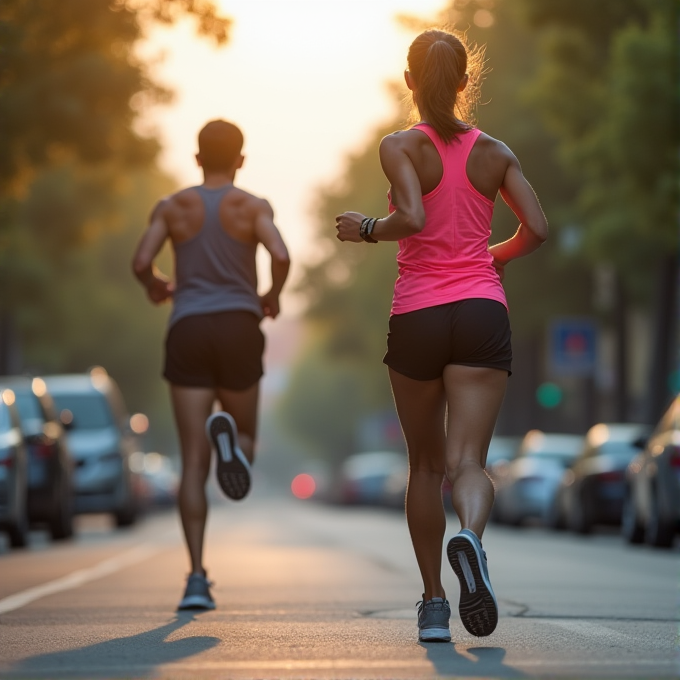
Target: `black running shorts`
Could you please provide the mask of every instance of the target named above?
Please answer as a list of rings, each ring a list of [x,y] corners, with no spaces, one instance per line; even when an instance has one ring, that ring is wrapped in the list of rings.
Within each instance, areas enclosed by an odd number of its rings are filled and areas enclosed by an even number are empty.
[[[221,388],[240,391],[250,388],[263,376],[262,359],[265,342],[257,316],[251,312],[239,310],[189,316],[182,318],[171,327],[166,338],[164,377],[174,385],[189,387]]]
[[[407,377],[417,380],[432,380],[442,376],[445,366],[451,364],[496,368],[511,373],[512,352],[511,347],[511,332],[507,310],[503,304],[494,300],[474,298],[426,308],[390,317],[387,341],[387,352],[383,360],[390,368]]]

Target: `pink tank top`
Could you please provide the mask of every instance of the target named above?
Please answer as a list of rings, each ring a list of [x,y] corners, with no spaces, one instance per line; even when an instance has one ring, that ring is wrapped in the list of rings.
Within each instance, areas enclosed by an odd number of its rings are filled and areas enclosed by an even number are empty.
[[[466,165],[469,154],[481,131],[474,129],[457,135],[449,144],[445,144],[431,125],[422,123],[413,127],[426,133],[435,146],[442,160],[443,174],[439,185],[431,192],[422,197],[426,218],[422,232],[399,241],[399,251],[397,257],[399,275],[395,283],[392,314],[401,314],[424,308],[471,298],[484,298],[498,301],[507,306],[504,290],[492,263],[493,259],[488,250],[494,203],[476,190],[467,178]],[[395,210],[390,198],[390,213]]]

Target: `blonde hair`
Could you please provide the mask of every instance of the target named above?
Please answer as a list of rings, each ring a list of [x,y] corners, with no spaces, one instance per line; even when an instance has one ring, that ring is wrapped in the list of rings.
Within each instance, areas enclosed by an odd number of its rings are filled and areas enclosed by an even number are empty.
[[[468,44],[465,35],[459,32],[437,29],[429,29],[417,36],[410,46],[407,59],[408,67],[416,89],[412,94],[412,104],[409,122],[413,124],[421,117],[431,125],[445,142],[450,142],[458,133],[471,129],[476,123],[475,113],[481,94],[481,84],[485,70],[484,48]],[[466,88],[458,93],[458,87],[467,73],[468,81]]]

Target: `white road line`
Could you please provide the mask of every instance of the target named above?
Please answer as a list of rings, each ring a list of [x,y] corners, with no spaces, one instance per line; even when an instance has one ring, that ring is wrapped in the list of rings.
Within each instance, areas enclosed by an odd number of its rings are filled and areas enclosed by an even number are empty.
[[[162,550],[162,546],[154,546],[142,545],[105,560],[94,566],[76,571],[58,579],[28,589],[4,598],[0,600],[0,615],[23,607],[38,599],[57,593],[76,588],[86,583],[99,579],[147,559]]]

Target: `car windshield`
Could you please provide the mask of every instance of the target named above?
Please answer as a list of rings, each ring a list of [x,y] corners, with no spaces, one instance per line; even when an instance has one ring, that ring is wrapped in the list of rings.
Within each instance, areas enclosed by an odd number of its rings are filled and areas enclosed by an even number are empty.
[[[73,430],[92,430],[110,427],[113,423],[110,410],[104,396],[97,392],[83,394],[69,394],[53,395],[58,411],[69,410],[73,417]]]
[[[571,464],[575,459],[578,451],[547,451],[537,450],[539,451],[534,451],[529,454],[530,457],[539,458],[542,460],[553,460],[560,463],[565,466]]]
[[[604,454],[621,455],[630,455],[631,457],[639,452],[639,449],[635,447],[632,443],[624,441],[613,441],[609,440],[603,444],[600,449],[600,453]]]
[[[37,399],[31,392],[20,392],[15,392],[16,400],[16,406],[22,421],[35,420],[43,420],[43,416]]]

